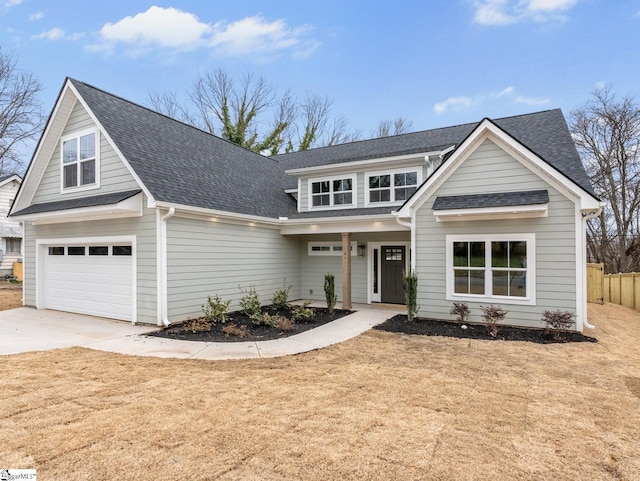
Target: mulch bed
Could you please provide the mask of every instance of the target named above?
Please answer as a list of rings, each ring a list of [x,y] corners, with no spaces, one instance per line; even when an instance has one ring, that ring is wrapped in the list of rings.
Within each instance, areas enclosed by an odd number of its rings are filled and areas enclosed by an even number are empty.
[[[415,318],[413,322],[409,322],[406,315],[397,315],[374,328],[388,332],[430,336],[439,336],[470,339],[489,340],[524,341],[544,344],[553,343],[580,342],[598,342],[597,339],[575,332],[563,332],[560,339],[554,338],[553,334],[544,330],[521,328],[506,326],[501,326],[496,338],[492,337],[484,325],[466,324],[466,330],[459,323],[441,320],[422,318]]]
[[[192,341],[219,342],[234,342],[263,341],[284,338],[312,329],[350,314],[353,311],[334,309],[333,314],[329,314],[328,309],[317,307],[313,318],[307,321],[301,321],[295,322],[291,330],[282,330],[268,325],[257,325],[247,316],[238,310],[229,314],[229,320],[222,324],[214,324],[203,318],[195,319],[173,324],[167,328],[147,334],[149,336]],[[239,329],[246,329],[244,337],[237,335],[230,335],[222,331],[224,328],[234,324]],[[262,309],[275,315],[268,306]],[[290,312],[279,313],[289,317]]]

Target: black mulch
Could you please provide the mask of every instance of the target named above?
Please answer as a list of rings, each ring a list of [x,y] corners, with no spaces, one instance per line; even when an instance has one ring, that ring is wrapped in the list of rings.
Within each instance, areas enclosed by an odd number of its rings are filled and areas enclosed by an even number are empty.
[[[229,320],[222,324],[213,324],[202,318],[172,324],[167,328],[146,334],[150,336],[182,340],[214,342],[234,342],[261,341],[285,338],[312,329],[350,314],[353,311],[335,309],[331,316],[326,308],[315,308],[315,316],[307,321],[298,321],[293,325],[293,329],[285,331],[266,325],[256,325],[249,317],[238,311],[233,312],[229,314]],[[240,330],[244,325],[247,333],[244,337],[226,334],[222,329],[234,324]],[[267,306],[264,310],[274,314]],[[289,313],[281,313],[289,318]]]
[[[374,328],[376,329],[396,333],[400,333],[416,335],[453,337],[457,338],[489,340],[525,341],[545,344],[549,343],[580,342],[597,342],[597,339],[575,332],[563,332],[559,339],[554,338],[552,333],[542,330],[502,326],[496,337],[492,337],[484,325],[466,324],[466,330],[458,323],[449,321],[420,318],[415,318],[413,322],[409,322],[406,315],[397,315]]]

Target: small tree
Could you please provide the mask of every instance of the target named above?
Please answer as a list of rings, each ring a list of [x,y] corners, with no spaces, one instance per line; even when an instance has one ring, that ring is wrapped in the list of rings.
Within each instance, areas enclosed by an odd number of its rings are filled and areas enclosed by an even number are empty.
[[[335,279],[333,274],[327,273],[324,279],[324,289],[327,306],[329,313],[333,314],[336,302],[337,302],[337,297],[335,293]]]
[[[498,324],[500,322],[505,318],[508,312],[499,306],[489,305],[491,306],[481,306],[482,312],[483,310],[482,319],[483,323],[489,332],[492,337],[496,337],[499,331],[500,327]]]
[[[455,316],[457,321],[461,324],[466,323],[470,315],[470,310],[468,306],[465,302],[457,302],[457,301],[453,303],[453,306],[450,311],[450,315]]]
[[[407,310],[408,319],[411,323],[417,314],[419,307],[417,303],[417,296],[418,278],[417,273],[410,268],[409,271],[403,273],[404,298]]]

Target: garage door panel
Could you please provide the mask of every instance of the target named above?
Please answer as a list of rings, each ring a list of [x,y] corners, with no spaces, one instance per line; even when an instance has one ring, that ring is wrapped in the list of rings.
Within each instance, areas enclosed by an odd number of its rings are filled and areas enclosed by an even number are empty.
[[[49,251],[45,247],[45,263],[42,275],[44,275],[44,304],[46,308],[125,320],[131,320],[133,305],[133,256],[113,256],[111,246],[109,246],[109,255],[88,255],[80,256],[68,255],[68,251],[65,247],[65,255],[49,255]],[[88,246],[85,246],[85,254],[89,252]]]

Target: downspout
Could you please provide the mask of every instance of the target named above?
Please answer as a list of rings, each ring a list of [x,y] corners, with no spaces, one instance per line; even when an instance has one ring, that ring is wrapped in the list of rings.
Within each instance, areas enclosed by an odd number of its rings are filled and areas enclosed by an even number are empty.
[[[159,305],[160,309],[160,322],[157,324],[167,327],[169,326],[168,313],[168,288],[167,273],[168,269],[167,264],[167,221],[175,215],[175,208],[171,207],[166,214],[160,218],[160,243],[158,255],[160,256],[160,270],[159,274],[160,280],[160,291],[158,295],[160,299]]]
[[[584,234],[581,248],[582,248],[584,254],[583,259],[587,260],[586,259],[586,222],[590,219],[599,216],[602,211],[602,205],[600,208],[594,211],[583,213],[582,217],[583,227],[582,231]],[[582,321],[584,326],[590,329],[595,329],[595,326],[589,323],[585,311],[585,314]],[[582,294],[583,299],[586,299],[586,274],[583,281],[585,293]]]
[[[401,225],[409,228],[411,233],[411,265],[410,263],[411,269],[415,271],[416,265],[416,247],[415,249],[416,238],[414,226],[415,226],[415,215],[412,211],[411,222],[404,221],[399,218],[396,211],[392,212],[395,217],[397,223]]]

